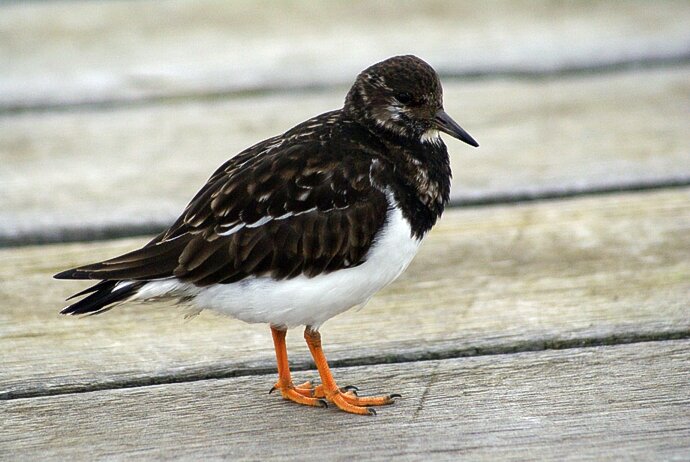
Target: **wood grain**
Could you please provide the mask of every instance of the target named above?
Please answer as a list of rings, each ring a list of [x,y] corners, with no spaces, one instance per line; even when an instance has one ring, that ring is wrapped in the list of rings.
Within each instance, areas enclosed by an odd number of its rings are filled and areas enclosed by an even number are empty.
[[[4,244],[93,238],[100,231],[169,225],[217,166],[247,146],[278,133],[311,116],[341,106],[345,89],[307,94],[189,102],[118,109],[0,116],[0,229],[0,241]],[[688,96],[690,89],[690,68],[551,80],[469,82],[445,81],[445,107],[482,145],[475,150],[453,139],[448,140],[454,176],[452,196],[455,201],[556,191],[585,190],[625,184],[663,182],[673,178],[690,181],[690,139],[687,134]]]
[[[277,0],[268,2],[203,0],[197,1],[113,1],[4,2],[0,7],[0,107],[17,109],[67,104],[129,100],[263,89],[350,83],[360,70],[372,63],[396,54],[418,54],[447,74],[480,74],[500,72],[544,72],[661,60],[688,59],[690,34],[686,25],[690,17],[690,5],[683,0],[659,2],[652,9],[645,0],[609,2],[529,2],[506,0],[468,5],[461,2],[428,1],[406,2],[402,5],[360,1],[324,5],[313,0],[294,1],[287,5]]]
[[[400,392],[404,397],[394,404],[380,409],[377,417],[349,416],[335,409],[305,408],[266,394],[266,386],[274,376],[255,376],[7,401],[0,403],[0,418],[4,424],[0,437],[0,454],[13,459],[61,460],[66,458],[115,459],[142,457],[149,459],[316,460],[418,460],[422,459],[447,460],[685,460],[690,452],[690,431],[687,412],[690,405],[690,341],[686,340],[457,359],[337,369],[334,373],[345,382],[360,384],[367,393]],[[299,380],[313,374],[299,374]]]
[[[422,247],[419,255],[405,274],[359,312],[351,311],[328,322],[322,329],[326,353],[337,363],[377,363],[403,359],[540,348],[596,339],[603,344],[625,338],[687,335],[690,328],[690,189],[641,194],[627,194],[539,203],[449,211]],[[250,373],[273,370],[274,360],[268,327],[245,324],[206,312],[185,323],[182,309],[162,303],[144,306],[125,305],[102,316],[79,319],[58,316],[62,299],[85,285],[52,280],[51,275],[64,268],[116,255],[145,241],[129,239],[109,242],[31,247],[0,250],[0,394],[1,398]],[[298,368],[308,367],[308,353],[298,330],[288,336],[291,357]]]

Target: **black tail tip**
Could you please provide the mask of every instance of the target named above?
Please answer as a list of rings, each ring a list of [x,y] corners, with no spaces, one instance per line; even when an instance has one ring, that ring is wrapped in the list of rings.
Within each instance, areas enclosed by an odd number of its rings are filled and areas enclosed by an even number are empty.
[[[137,290],[145,284],[145,282],[137,281],[117,287],[123,281],[113,280],[102,280],[102,281],[74,295],[69,299],[88,294],[86,297],[62,309],[59,314],[67,315],[98,314],[107,311],[116,305],[127,300],[131,297],[136,294]]]
[[[75,275],[76,271],[74,269],[70,269],[58,273],[54,275],[53,276],[54,279],[75,279],[74,275]]]
[[[67,279],[74,280],[97,279],[92,277],[89,272],[81,270],[78,268],[72,268],[74,269],[69,269],[58,273],[52,276],[55,279]]]

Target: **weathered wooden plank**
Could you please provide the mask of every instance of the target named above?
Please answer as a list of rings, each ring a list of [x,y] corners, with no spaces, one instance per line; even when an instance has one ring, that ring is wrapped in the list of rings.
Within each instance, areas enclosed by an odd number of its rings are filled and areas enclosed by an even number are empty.
[[[547,71],[672,58],[687,59],[690,49],[690,33],[685,26],[690,19],[690,6],[683,0],[660,2],[652,8],[644,0],[617,2],[517,2],[510,0],[468,5],[458,2],[421,1],[392,5],[368,2],[342,2],[326,5],[310,0],[289,3],[250,1],[127,1],[13,2],[0,5],[0,107],[15,108],[257,89],[347,83],[366,65],[392,55],[414,53],[424,57],[446,74]]]
[[[199,101],[113,110],[30,114],[0,117],[0,136],[0,241],[6,243],[93,237],[94,230],[163,225],[171,222],[209,175],[230,156],[253,143],[280,132],[313,115],[341,106],[345,88],[321,93],[210,101]],[[448,140],[454,171],[453,198],[469,200],[504,195],[597,188],[605,186],[683,178],[690,182],[690,139],[687,132],[690,68],[554,80],[470,82],[446,81],[446,107],[482,144],[477,151],[455,140]]]
[[[338,369],[336,375],[371,392],[400,391],[403,396],[395,405],[381,408],[376,418],[347,415],[334,409],[305,408],[265,394],[273,376],[257,376],[7,401],[0,404],[0,413],[4,426],[0,439],[0,452],[8,457],[46,460],[72,458],[218,458],[270,460],[419,460],[433,455],[433,460],[650,460],[685,460],[690,452],[690,430],[687,411],[690,405],[690,340],[589,348]],[[299,378],[310,378],[312,374],[300,373]]]
[[[382,362],[391,359],[470,354],[474,351],[509,351],[597,338],[602,342],[618,337],[686,335],[690,329],[690,189],[681,190],[449,211],[422,247],[420,254],[400,280],[374,298],[364,310],[345,313],[323,326],[324,341],[330,358],[336,361]],[[64,268],[116,255],[144,241],[131,239],[109,242],[0,249],[0,397],[56,393],[126,384],[155,382],[271,370],[274,360],[268,327],[244,324],[205,312],[187,323],[182,320],[182,310],[162,303],[149,306],[125,305],[102,316],[81,319],[59,317],[60,301],[85,284],[51,280],[51,275]],[[298,331],[289,336],[291,356],[300,368],[307,364],[308,354]]]

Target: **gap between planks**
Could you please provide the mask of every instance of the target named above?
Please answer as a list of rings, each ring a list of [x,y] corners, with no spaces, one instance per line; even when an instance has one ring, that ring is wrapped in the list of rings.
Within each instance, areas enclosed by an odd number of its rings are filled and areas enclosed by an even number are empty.
[[[7,196],[0,208],[0,241],[13,242],[53,233],[53,242],[64,242],[60,236],[70,232],[69,240],[73,242],[89,237],[79,230],[116,236],[122,228],[137,228],[143,233],[159,229],[173,220],[204,181],[229,155],[323,110],[341,104],[341,92],[329,92],[302,98],[291,96],[215,102],[202,102],[105,112],[83,112],[14,116],[6,117],[6,134],[0,143],[0,157],[7,157],[7,168],[0,170],[0,196]],[[449,138],[448,143],[454,177],[451,199],[467,202],[534,199],[538,195],[554,197],[595,188],[629,189],[661,182],[677,183],[690,179],[690,172],[678,166],[690,165],[682,98],[689,89],[684,68],[675,71],[626,73],[612,77],[562,79],[540,82],[499,81],[466,85],[452,84],[446,87],[447,109],[481,139],[482,149],[474,151]],[[152,177],[136,166],[154,166],[160,174]]]
[[[400,364],[474,357],[508,355],[522,353],[548,351],[557,351],[608,346],[625,345],[683,340],[690,340],[690,329],[682,329],[669,331],[621,334],[601,337],[585,337],[541,339],[462,348],[454,350],[428,351],[396,355],[370,356],[329,361],[330,366],[334,369],[346,367],[373,366],[384,364]],[[5,401],[43,397],[142,387],[252,376],[273,375],[277,373],[275,367],[263,367],[238,368],[231,370],[217,370],[209,369],[196,371],[191,370],[183,374],[171,374],[85,385],[70,385],[42,390],[29,390],[0,393],[0,401]],[[292,372],[316,371],[313,362],[291,361],[290,368]]]
[[[287,9],[282,2],[210,2],[71,2],[68,9],[59,2],[33,2],[3,5],[0,26],[5,38],[0,49],[12,62],[0,83],[2,106],[38,105],[152,97],[200,92],[312,84],[349,83],[362,66],[396,54],[413,53],[425,58],[443,73],[468,75],[510,71],[514,74],[596,66],[642,66],[641,62],[675,60],[688,55],[688,31],[681,26],[690,13],[686,2],[660,2],[651,10],[644,2],[632,1],[599,4],[596,8],[576,2],[536,2],[528,8],[511,0],[469,6],[458,2],[406,2],[393,8],[361,2],[334,3],[331,8],[318,8],[313,0],[291,2]],[[335,57],[332,50],[349,50]]]
[[[690,176],[681,175],[677,177],[662,180],[629,182],[604,186],[568,187],[560,189],[548,188],[531,191],[515,191],[504,194],[491,194],[451,198],[447,208],[464,208],[503,205],[542,201],[573,199],[582,197],[601,196],[622,193],[639,193],[684,188],[690,186]],[[107,240],[158,234],[171,224],[172,220],[165,220],[136,224],[130,224],[70,227],[53,227],[47,232],[36,231],[23,233],[19,236],[0,235],[0,248],[7,248],[40,245],[103,241]]]
[[[181,103],[187,101],[209,101],[278,95],[282,95],[288,92],[293,95],[327,91],[346,87],[340,81],[327,84],[286,85],[274,86],[266,85],[247,88],[224,90],[213,90],[165,95],[150,96],[127,99],[105,99],[82,102],[56,103],[11,104],[4,106],[0,105],[0,115],[18,115],[30,113],[55,113],[87,110],[92,111],[106,111],[118,109]],[[632,71],[651,70],[660,70],[681,68],[690,64],[690,53],[682,53],[677,55],[652,57],[638,59],[625,57],[613,62],[569,66],[562,68],[550,69],[516,70],[507,68],[484,71],[480,70],[470,70],[458,72],[439,71],[439,76],[445,81],[461,80],[465,82],[507,79],[526,80],[538,80],[569,77],[607,75]]]

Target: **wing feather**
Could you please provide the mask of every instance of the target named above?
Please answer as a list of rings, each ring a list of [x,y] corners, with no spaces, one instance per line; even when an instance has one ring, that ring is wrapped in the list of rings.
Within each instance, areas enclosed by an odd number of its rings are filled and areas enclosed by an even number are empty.
[[[301,274],[312,276],[361,264],[385,221],[389,204],[385,193],[371,182],[370,173],[373,160],[370,154],[349,145],[330,146],[326,140],[296,138],[290,142],[269,139],[236,156],[216,171],[205,185],[195,196],[177,221],[143,248],[106,261],[69,270],[55,276],[67,278],[118,280],[126,279],[145,280],[173,277],[199,285],[234,282],[250,276],[269,275],[278,279],[295,277]]]

